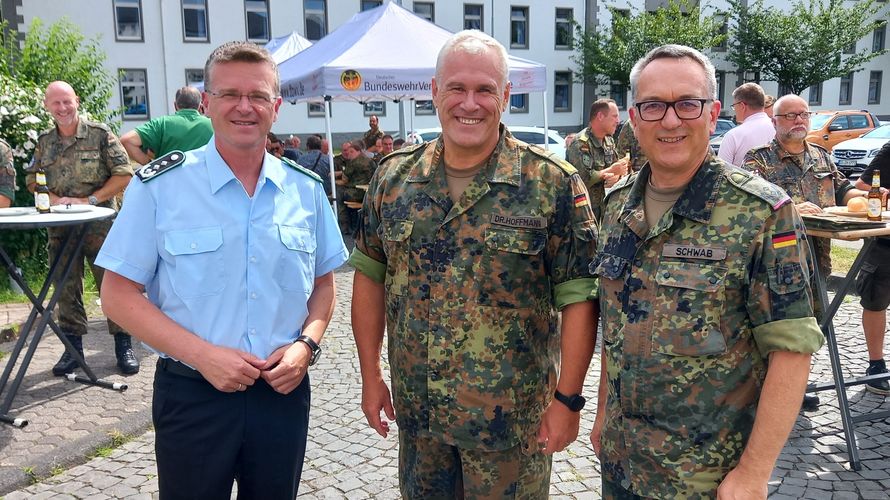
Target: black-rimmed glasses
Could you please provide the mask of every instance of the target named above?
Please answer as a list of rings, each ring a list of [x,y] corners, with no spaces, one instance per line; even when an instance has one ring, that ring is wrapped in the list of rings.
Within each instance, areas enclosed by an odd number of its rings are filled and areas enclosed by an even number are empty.
[[[781,117],[789,121],[794,121],[799,117],[805,120],[809,119],[813,114],[812,112],[801,112],[797,113],[793,113],[777,114],[773,116]]]
[[[702,115],[704,104],[713,101],[712,99],[698,98],[691,98],[672,101],[659,101],[655,100],[639,102],[634,104],[642,121],[659,121],[663,119],[669,108],[673,108],[675,113],[680,120],[691,120],[698,119]]]

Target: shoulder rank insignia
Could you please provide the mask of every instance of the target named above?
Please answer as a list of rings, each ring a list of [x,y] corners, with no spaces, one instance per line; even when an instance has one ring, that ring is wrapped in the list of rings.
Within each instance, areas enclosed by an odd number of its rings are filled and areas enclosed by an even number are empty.
[[[308,176],[317,182],[323,183],[322,179],[319,175],[312,171],[298,164],[287,158],[283,157],[280,159],[283,165],[291,168]]]
[[[135,175],[143,182],[147,182],[152,179],[180,165],[184,162],[184,154],[179,151],[174,151],[154,160],[135,171]]]

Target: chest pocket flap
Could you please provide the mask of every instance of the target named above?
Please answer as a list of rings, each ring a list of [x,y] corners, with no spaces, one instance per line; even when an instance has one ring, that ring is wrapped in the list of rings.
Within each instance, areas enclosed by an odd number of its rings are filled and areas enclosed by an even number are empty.
[[[312,236],[310,229],[298,227],[281,225],[279,228],[279,234],[282,244],[288,249],[302,252],[311,253],[315,251],[317,244],[316,240]]]
[[[413,229],[414,221],[398,220],[389,220],[391,221],[386,221],[381,225],[382,229],[382,239],[385,241],[396,241],[398,242],[407,240],[411,234]]]
[[[546,238],[544,232],[532,231],[526,231],[495,228],[490,228],[485,235],[486,245],[491,249],[512,253],[531,255],[537,255],[543,250]]]
[[[624,273],[629,263],[626,259],[612,254],[599,254],[595,260],[590,265],[590,269],[593,275],[607,279],[619,279]]]
[[[728,269],[719,266],[696,264],[685,262],[660,262],[656,276],[656,280],[659,285],[708,292],[714,292],[722,288]]]
[[[214,227],[171,231],[166,233],[164,246],[166,251],[173,255],[185,255],[196,254],[215,251],[221,247],[223,241],[222,230],[219,226]]]

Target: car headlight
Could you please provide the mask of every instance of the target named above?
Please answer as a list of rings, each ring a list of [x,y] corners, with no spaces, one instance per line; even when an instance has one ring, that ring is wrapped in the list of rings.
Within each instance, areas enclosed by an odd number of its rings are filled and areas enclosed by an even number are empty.
[[[868,157],[875,157],[880,150],[880,148],[878,148],[876,149],[870,150],[868,154]]]

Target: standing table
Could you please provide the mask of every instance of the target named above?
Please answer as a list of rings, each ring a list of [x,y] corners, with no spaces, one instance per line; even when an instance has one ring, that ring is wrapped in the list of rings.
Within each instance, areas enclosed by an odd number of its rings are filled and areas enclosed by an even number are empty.
[[[0,246],[0,260],[12,279],[20,286],[32,304],[32,308],[24,324],[0,380],[0,422],[23,428],[29,423],[26,419],[10,417],[9,411],[38,345],[48,325],[64,345],[66,350],[77,360],[86,377],[70,373],[65,377],[72,381],[120,391],[128,389],[126,384],[109,382],[98,379],[52,318],[52,313],[61,295],[62,285],[68,278],[76,259],[69,258],[64,266],[60,265],[61,256],[80,251],[86,232],[88,222],[106,220],[115,216],[115,211],[109,208],[80,205],[52,207],[53,213],[39,215],[33,207],[17,207],[0,209],[0,231],[67,226],[75,226],[73,230],[68,232],[56,257],[51,264],[46,278],[37,296],[29,287],[4,249]],[[30,342],[15,377],[9,387],[10,377],[25,346],[31,337]],[[56,285],[49,301],[45,302],[51,285]]]
[[[852,241],[863,239],[863,245],[832,301],[828,303],[826,286],[819,273],[818,266],[814,266],[814,289],[822,304],[829,304],[819,322],[828,346],[833,378],[833,383],[809,385],[806,392],[816,392],[828,390],[836,390],[850,463],[853,470],[860,470],[861,466],[855,434],[855,427],[858,423],[890,417],[890,411],[880,411],[852,416],[846,392],[847,387],[861,385],[874,380],[890,379],[890,374],[881,374],[846,380],[841,369],[833,320],[844,299],[851,290],[858,274],[866,258],[876,243],[878,237],[890,235],[890,227],[885,223],[883,227],[853,230],[806,229],[807,237],[819,237]],[[809,216],[803,216],[805,224]]]

